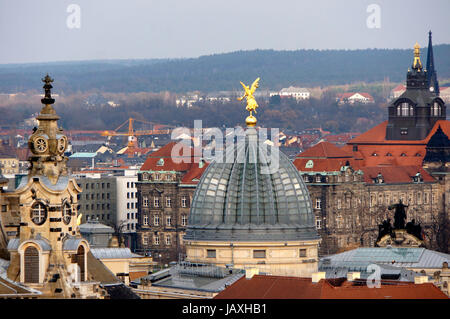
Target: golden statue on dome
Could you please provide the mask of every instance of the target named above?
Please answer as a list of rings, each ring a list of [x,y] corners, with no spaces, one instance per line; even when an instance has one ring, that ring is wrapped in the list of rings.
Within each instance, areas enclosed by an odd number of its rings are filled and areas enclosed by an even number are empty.
[[[417,41],[414,47],[414,57],[413,68],[422,69],[422,64],[420,58],[420,46]]]
[[[255,109],[259,106],[258,105],[253,95],[253,94],[259,86],[259,84],[260,78],[258,77],[253,83],[250,87],[245,85],[242,81],[240,82],[243,87],[245,91],[245,94],[237,100],[242,101],[245,97],[247,101],[247,103],[246,110],[250,112],[250,114],[246,119],[246,124],[249,126],[255,126],[257,121],[255,117],[252,115],[252,111],[253,112],[257,113]]]

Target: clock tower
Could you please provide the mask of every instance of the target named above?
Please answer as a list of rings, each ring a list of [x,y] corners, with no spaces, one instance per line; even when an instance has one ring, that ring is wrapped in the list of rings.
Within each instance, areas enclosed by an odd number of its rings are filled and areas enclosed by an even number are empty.
[[[58,126],[57,122],[59,118],[52,106],[55,101],[51,96],[51,92],[53,79],[47,74],[43,80],[45,95],[41,102],[45,105],[41,111],[37,118],[39,124],[30,137],[28,142],[30,150],[33,154],[30,158],[31,167],[29,173],[29,177],[37,175],[44,175],[50,180],[52,184],[56,184],[60,176],[67,176],[67,172],[66,163],[68,159],[64,155],[67,145],[67,138],[64,134],[62,129]]]

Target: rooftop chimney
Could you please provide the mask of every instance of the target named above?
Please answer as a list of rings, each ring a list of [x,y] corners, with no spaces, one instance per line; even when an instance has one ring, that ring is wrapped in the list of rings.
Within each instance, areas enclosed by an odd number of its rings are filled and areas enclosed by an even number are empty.
[[[246,269],[245,272],[246,279],[251,279],[254,275],[258,275],[259,273],[259,269],[255,268],[249,268],[251,269]]]
[[[349,281],[353,281],[357,279],[360,279],[360,272],[348,272],[347,275],[347,280]]]
[[[324,272],[314,272],[316,273],[312,273],[312,283],[318,283],[321,279],[325,279],[326,277],[326,273]]]
[[[428,276],[418,276],[414,277],[414,283],[416,284],[420,284],[427,283],[428,281]]]

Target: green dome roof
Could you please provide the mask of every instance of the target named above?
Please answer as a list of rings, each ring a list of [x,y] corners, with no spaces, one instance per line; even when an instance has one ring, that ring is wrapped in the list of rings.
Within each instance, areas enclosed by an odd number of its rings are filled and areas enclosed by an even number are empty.
[[[261,146],[258,140],[257,131],[253,128],[248,128],[246,132],[245,143],[237,143],[234,150],[229,151],[225,158],[234,158],[234,163],[220,163],[215,161],[210,164],[201,179],[194,194],[185,240],[250,241],[267,241],[310,240],[319,238],[315,225],[314,216],[308,191],[298,171],[283,152],[279,152],[279,164],[277,170],[270,172],[270,155],[273,149],[270,145]]]

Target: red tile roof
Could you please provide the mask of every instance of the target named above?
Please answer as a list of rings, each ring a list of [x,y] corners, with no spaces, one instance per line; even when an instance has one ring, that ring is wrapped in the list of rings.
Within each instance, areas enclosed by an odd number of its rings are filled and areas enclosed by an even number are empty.
[[[321,142],[297,155],[297,158],[351,158],[352,154],[338,147],[331,143],[327,142]]]
[[[208,165],[208,163],[204,163],[202,167],[197,166],[194,164],[189,171],[185,174],[181,180],[181,184],[189,184],[196,185],[199,181],[202,175],[206,169]]]
[[[146,160],[140,169],[142,171],[175,171],[184,173],[184,174],[181,180],[181,184],[191,184],[193,185],[197,184],[208,165],[208,163],[204,162],[201,168],[199,167],[200,157],[194,157],[194,151],[192,147],[188,147],[189,151],[185,154],[183,154],[181,148],[177,154],[178,151],[173,148],[179,143],[175,142],[170,142],[158,150],[148,155]],[[161,158],[164,161],[162,165],[157,165]],[[176,154],[172,155],[172,150]]]
[[[410,183],[414,180],[411,179],[418,173],[420,173],[422,177],[424,182],[432,182],[436,180],[420,166],[392,166],[390,167],[365,167],[361,168],[364,174],[364,178],[365,182],[369,183],[373,183],[373,179],[377,177],[380,172],[386,184],[395,183]]]
[[[403,91],[407,90],[406,89],[406,87],[402,84],[397,85],[392,91],[394,92]]]
[[[355,285],[345,279],[337,280],[321,280],[317,283],[312,283],[311,278],[288,277],[264,275],[256,275],[249,279],[243,277],[218,294],[214,299],[449,299],[446,295],[431,283],[418,284],[401,282],[389,282],[389,285],[382,283],[388,283],[383,280],[380,288],[368,288],[362,280],[360,285]]]
[[[359,161],[357,161],[351,158],[345,159],[328,159],[324,158],[320,159],[315,159],[303,158],[297,157],[293,163],[299,171],[304,172],[333,172],[340,171],[341,167],[349,164],[354,169],[359,169],[360,165]],[[311,159],[313,162],[313,166],[309,168],[306,167],[306,165]]]
[[[194,162],[193,151],[192,147],[188,147],[189,150],[188,154],[180,154],[181,150],[176,154],[172,158],[172,151],[177,142],[170,142],[158,150],[149,154],[146,160],[142,166],[140,170],[143,171],[187,171],[191,168],[191,164]],[[156,165],[160,159],[163,159],[164,161],[163,165]]]

